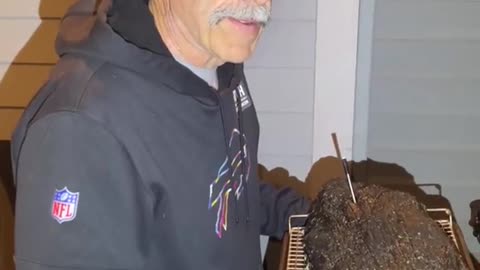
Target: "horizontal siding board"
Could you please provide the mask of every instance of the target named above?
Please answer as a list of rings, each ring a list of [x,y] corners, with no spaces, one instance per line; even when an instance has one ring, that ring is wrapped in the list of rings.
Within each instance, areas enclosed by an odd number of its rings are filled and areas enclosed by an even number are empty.
[[[78,0],[3,0],[1,5],[0,14],[0,18],[36,18],[40,17],[53,18],[59,18],[63,16],[68,8],[72,4]]]
[[[10,140],[11,136],[12,133],[23,111],[22,109],[1,109],[0,107],[0,140]]]
[[[25,107],[29,102],[33,96],[47,79],[50,72],[53,66],[43,65],[0,65],[0,107]]]
[[[478,186],[478,164],[480,164],[480,151],[463,152],[459,151],[426,150],[420,149],[405,149],[385,146],[376,148],[372,147],[369,148],[368,157],[381,162],[388,162],[395,163],[404,168],[417,179],[421,183],[428,183],[440,179],[449,179],[454,182],[458,180],[471,181],[463,184],[470,184]]]
[[[407,77],[400,74],[394,76],[376,76],[372,79],[371,88],[371,102],[372,106],[371,110],[372,114],[397,113],[407,112],[411,114],[423,114],[433,115],[437,114],[460,115],[480,115],[480,106],[477,105],[480,98],[480,92],[478,88],[480,84],[480,75],[475,78],[441,77]]]
[[[309,113],[258,113],[258,116],[260,124],[260,141],[259,152],[271,155],[312,155],[312,115]]]
[[[292,0],[275,0],[272,9],[272,20],[306,20],[315,21],[316,15],[316,1],[314,0],[290,1]]]
[[[454,1],[420,0],[413,2],[389,0],[376,1],[376,21],[381,22],[375,25],[375,37],[385,39],[393,38],[410,39],[480,39],[480,20],[478,16],[480,13],[480,1]]]
[[[246,67],[283,68],[314,68],[315,42],[315,22],[301,21],[272,21],[259,41],[257,48],[252,58],[246,62]]]
[[[450,147],[457,145],[480,145],[480,127],[475,123],[480,123],[480,115],[458,116],[449,114],[433,115],[424,115],[406,112],[401,114],[391,114],[387,113],[377,114],[373,114],[370,119],[370,127],[373,132],[370,136],[369,143],[374,148],[376,144],[393,145],[397,144],[402,145],[443,145]]]
[[[473,77],[478,75],[480,71],[480,54],[478,53],[480,48],[480,41],[476,42],[468,41],[444,41],[440,42],[431,40],[419,41],[412,41],[376,40],[374,46],[373,61],[372,66],[373,72],[376,76],[384,74],[416,74],[420,76],[461,76],[459,77],[469,76]]]
[[[3,39],[0,52],[0,64],[7,64],[12,62],[19,63],[36,63],[38,64],[53,63],[57,62],[57,57],[54,47],[54,43],[57,33],[60,20],[46,20],[41,22],[37,19],[19,20],[0,19],[0,36],[9,38]]]
[[[419,143],[414,143],[409,141],[408,143],[392,143],[386,142],[370,141],[370,149],[373,151],[369,153],[378,151],[397,152],[395,151],[404,152],[412,151],[415,152],[420,152],[420,151],[440,154],[444,154],[445,152],[452,153],[476,153],[480,152],[480,144],[454,143],[449,144]]]
[[[313,113],[314,76],[314,69],[289,69],[247,68],[245,71],[253,99],[259,112],[265,111],[268,112],[292,112]]]

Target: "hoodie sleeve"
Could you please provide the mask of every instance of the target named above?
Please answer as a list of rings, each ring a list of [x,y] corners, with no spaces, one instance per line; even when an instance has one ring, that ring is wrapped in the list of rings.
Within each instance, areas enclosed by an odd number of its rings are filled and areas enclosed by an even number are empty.
[[[309,200],[301,196],[292,189],[288,188],[277,189],[268,183],[260,182],[260,190],[262,213],[261,234],[271,236],[280,239],[284,236],[284,234],[288,229],[288,220],[291,215],[304,214],[308,213],[311,204]]]
[[[113,135],[97,122],[85,116],[70,112],[60,112],[43,117],[31,126],[25,139],[20,155],[17,168],[17,194],[15,236],[15,258],[17,270],[102,269],[140,269],[147,240],[139,238],[147,232],[146,223],[149,201],[148,196],[125,149]]]

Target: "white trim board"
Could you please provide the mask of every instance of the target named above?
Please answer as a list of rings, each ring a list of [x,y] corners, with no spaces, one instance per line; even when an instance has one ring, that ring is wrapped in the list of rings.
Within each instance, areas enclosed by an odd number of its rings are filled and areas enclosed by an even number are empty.
[[[353,131],[353,146],[352,159],[356,161],[366,160],[368,156],[368,132],[369,106],[371,78],[372,52],[374,33],[375,9],[375,0],[363,0],[360,2],[359,21],[357,68],[357,77],[355,95],[354,124]]]
[[[315,70],[315,83],[313,137],[313,163],[323,156],[336,156],[330,133],[336,132],[343,156],[348,159],[352,159],[354,111],[356,78],[358,31],[359,21],[359,0],[334,1],[330,0],[318,0],[317,6],[316,45]]]

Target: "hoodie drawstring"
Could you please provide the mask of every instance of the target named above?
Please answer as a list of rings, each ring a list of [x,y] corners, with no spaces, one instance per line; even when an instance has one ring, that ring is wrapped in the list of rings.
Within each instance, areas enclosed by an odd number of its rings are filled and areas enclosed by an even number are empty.
[[[243,116],[241,106],[241,99],[240,94],[238,88],[233,91],[234,93],[236,102],[237,112],[236,110],[237,123],[239,131],[239,137],[241,165],[242,176],[243,178],[239,180],[243,180],[246,204],[246,223],[250,223],[250,215],[248,191],[248,186],[247,179],[248,177],[246,167],[246,159],[244,135],[244,129]],[[227,150],[227,162],[231,163],[235,157],[233,155],[231,150],[230,152],[230,140],[229,142],[230,134],[226,133],[225,126],[224,129],[225,146]],[[239,216],[238,204],[238,200],[236,196],[234,198],[234,214],[235,222],[237,225],[240,221]],[[222,121],[222,123],[225,123],[225,109],[222,102],[220,102],[220,106]],[[231,173],[233,173],[233,168],[230,168]]]
[[[223,127],[225,146],[225,147],[227,154],[227,166],[230,166],[233,159],[234,158],[230,150],[230,141],[229,143],[230,134],[226,133],[225,127]],[[238,205],[236,198],[234,198],[234,215],[236,224],[240,223],[239,222]],[[224,110],[223,102],[219,102],[220,107],[222,122],[223,123],[225,123],[225,114]],[[217,92],[217,97],[220,101],[220,97]],[[229,170],[232,171],[231,167]]]
[[[247,179],[248,177],[246,169],[245,149],[246,145],[243,137],[244,135],[244,128],[243,117],[241,97],[238,88],[236,88],[235,91],[237,107],[237,121],[239,129],[240,134],[239,138],[240,138],[241,163],[242,174],[244,183],[245,194],[246,206],[246,222],[249,223],[250,219],[249,201],[247,200],[249,199],[248,194],[248,186]]]

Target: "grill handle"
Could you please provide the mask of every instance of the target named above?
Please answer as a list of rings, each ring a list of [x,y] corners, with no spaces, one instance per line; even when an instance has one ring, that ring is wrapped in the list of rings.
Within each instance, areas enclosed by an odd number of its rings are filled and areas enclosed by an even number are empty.
[[[289,232],[291,231],[293,227],[304,227],[306,219],[308,218],[309,214],[302,214],[298,215],[291,215],[289,218]]]

